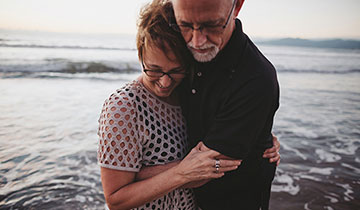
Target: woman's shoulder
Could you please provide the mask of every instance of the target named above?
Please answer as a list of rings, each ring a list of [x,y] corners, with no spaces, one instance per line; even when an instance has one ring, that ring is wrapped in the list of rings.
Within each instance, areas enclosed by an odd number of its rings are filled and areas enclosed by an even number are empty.
[[[136,80],[125,85],[111,94],[105,101],[99,120],[98,137],[99,135],[98,158],[98,162],[100,166],[113,169],[137,172],[141,169],[141,152],[142,145],[138,135],[142,134],[138,131],[136,104],[134,98],[138,91],[137,89],[138,85]]]
[[[142,89],[140,82],[136,80],[134,80],[126,84],[120,88],[113,91],[107,99],[108,100],[115,100],[122,99],[125,97],[129,98],[128,97],[132,98],[135,96],[140,94]]]
[[[141,95],[142,89],[142,87],[139,81],[135,80],[134,80],[119,88],[114,91],[106,98],[104,102],[104,106],[108,106],[112,105],[117,106],[122,106],[125,102],[128,103],[136,103],[136,99]]]

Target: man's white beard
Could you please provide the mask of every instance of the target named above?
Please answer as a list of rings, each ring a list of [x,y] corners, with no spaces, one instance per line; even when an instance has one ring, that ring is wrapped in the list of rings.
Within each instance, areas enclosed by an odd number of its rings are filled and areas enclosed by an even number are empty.
[[[219,51],[219,46],[218,48],[215,44],[209,43],[207,43],[200,47],[196,48],[195,48],[191,42],[190,41],[187,45],[189,49],[192,53],[194,58],[199,62],[208,62],[215,58]],[[200,53],[194,50],[194,49],[209,49],[211,50],[205,53]]]

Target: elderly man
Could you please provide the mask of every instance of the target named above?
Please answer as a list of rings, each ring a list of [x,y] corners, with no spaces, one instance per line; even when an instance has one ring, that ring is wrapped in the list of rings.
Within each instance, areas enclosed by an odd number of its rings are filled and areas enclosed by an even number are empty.
[[[205,147],[215,150],[228,157],[244,160],[238,170],[229,173],[220,179],[214,180],[195,190],[195,194],[200,206],[203,210],[214,209],[268,209],[271,184],[275,173],[276,165],[263,158],[262,155],[265,149],[272,147],[273,143],[271,133],[274,115],[279,106],[279,89],[275,70],[273,66],[262,54],[242,30],[242,23],[236,18],[245,0],[172,0],[173,8],[176,21],[169,25],[181,33],[195,59],[198,61],[193,80],[186,85],[182,99],[184,111],[188,126],[190,142],[195,145],[198,141],[204,141]]]
[[[182,91],[181,98],[183,111],[187,121],[190,146],[196,145],[199,141],[203,141],[203,150],[213,149],[223,154],[219,159],[230,158],[243,160],[239,168],[221,178],[204,183],[196,183],[195,195],[199,205],[203,210],[216,209],[242,209],[246,210],[259,209],[268,209],[271,185],[276,169],[276,162],[279,163],[279,143],[271,134],[274,115],[279,106],[279,89],[275,69],[243,32],[240,20],[236,19],[244,0],[171,0],[175,18],[168,24],[175,30],[182,34],[196,62],[195,75],[180,87]],[[175,163],[162,166],[143,169],[137,178],[147,177],[175,165]],[[215,171],[221,168],[221,161],[215,161],[214,166]]]

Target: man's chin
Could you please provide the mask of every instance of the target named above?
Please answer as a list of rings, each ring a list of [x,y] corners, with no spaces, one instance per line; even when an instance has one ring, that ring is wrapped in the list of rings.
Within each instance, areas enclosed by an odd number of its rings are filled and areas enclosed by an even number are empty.
[[[210,51],[205,53],[201,53],[194,50],[191,50],[192,53],[195,60],[199,62],[208,62],[214,59],[216,56],[218,52],[218,50],[217,49],[213,49]]]

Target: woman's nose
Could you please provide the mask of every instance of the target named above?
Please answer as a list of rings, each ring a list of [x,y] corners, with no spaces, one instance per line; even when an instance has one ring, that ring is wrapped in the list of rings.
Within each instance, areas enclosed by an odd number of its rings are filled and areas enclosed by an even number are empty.
[[[161,86],[166,88],[170,86],[172,82],[172,79],[168,76],[170,75],[166,75],[162,76],[159,80],[159,84],[160,82]]]

